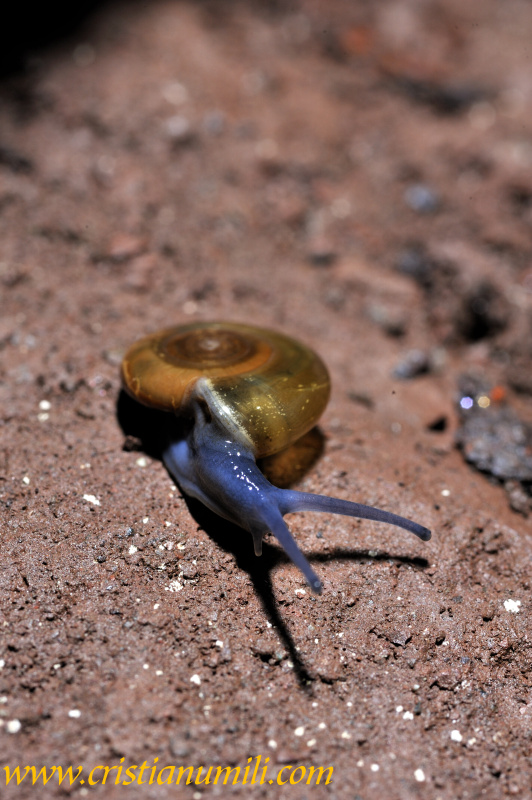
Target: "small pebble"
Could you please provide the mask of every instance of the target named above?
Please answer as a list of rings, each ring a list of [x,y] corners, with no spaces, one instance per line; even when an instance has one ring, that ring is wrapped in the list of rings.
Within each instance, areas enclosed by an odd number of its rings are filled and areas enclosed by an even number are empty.
[[[166,101],[174,105],[178,106],[186,102],[188,98],[188,92],[185,86],[177,81],[174,81],[165,85],[162,90],[162,95]]]
[[[393,371],[393,377],[402,380],[410,380],[420,375],[430,372],[430,359],[428,354],[419,349],[411,349],[395,367]]]
[[[95,495],[89,494],[84,494],[83,497],[84,500],[94,505],[99,506],[101,505],[100,502]]]
[[[437,211],[440,205],[440,200],[436,192],[428,186],[424,184],[414,184],[406,188],[404,195],[404,199],[407,205],[413,210],[419,213],[431,214]]]
[[[165,127],[166,134],[171,141],[176,144],[185,144],[191,142],[194,137],[194,132],[188,119],[182,115],[175,115],[166,120]]]
[[[435,266],[433,262],[423,246],[419,245],[414,245],[402,251],[399,255],[396,264],[396,269],[401,273],[411,278],[424,288],[429,288],[432,283]]]
[[[18,733],[21,729],[21,724],[18,719],[9,720],[6,724],[6,729],[8,733],[13,734]]]
[[[519,613],[521,604],[520,600],[508,599],[504,601],[504,608],[509,612],[514,614]]]

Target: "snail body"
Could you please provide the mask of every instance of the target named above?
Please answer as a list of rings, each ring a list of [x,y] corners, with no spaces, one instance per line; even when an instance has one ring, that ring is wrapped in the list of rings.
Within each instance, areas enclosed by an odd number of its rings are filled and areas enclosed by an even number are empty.
[[[327,368],[314,352],[294,339],[269,330],[235,323],[199,322],[167,329],[139,340],[127,352],[122,363],[122,376],[125,390],[142,404],[175,413],[184,420],[183,433],[176,439],[169,436],[161,454],[167,469],[186,493],[198,499],[214,512],[252,533],[255,554],[261,555],[263,534],[271,530],[316,593],[321,592],[321,583],[293,538],[283,518],[286,513],[307,510],[334,513],[377,520],[401,527],[428,541],[431,532],[414,522],[389,512],[334,498],[277,488],[268,481],[257,466],[256,459],[279,452],[300,438],[316,424],[328,401],[330,386]]]

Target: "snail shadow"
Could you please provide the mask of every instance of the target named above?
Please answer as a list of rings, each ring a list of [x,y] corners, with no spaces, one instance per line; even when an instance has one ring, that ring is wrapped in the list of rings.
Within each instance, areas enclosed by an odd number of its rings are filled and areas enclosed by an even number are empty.
[[[264,540],[262,557],[255,556],[251,536],[241,528],[215,514],[194,498],[183,495],[184,500],[194,520],[221,549],[233,556],[238,567],[249,575],[256,593],[270,622],[276,629],[288,653],[298,683],[306,691],[316,678],[307,669],[281,614],[282,605],[276,598],[271,577],[273,570],[281,564],[291,563],[281,547]],[[162,461],[162,450],[170,435],[179,436],[183,429],[182,424],[173,415],[141,406],[122,391],[117,402],[117,419],[125,435],[124,450],[139,450],[154,458]],[[302,445],[291,454],[282,453],[277,464],[275,457],[262,461],[261,466],[269,480],[284,488],[301,477],[320,456],[324,445],[324,435],[317,429],[313,429],[303,440]],[[367,551],[336,548],[320,554],[306,554],[309,561],[325,563],[340,559],[358,562],[392,561],[396,563],[405,563],[421,569],[428,567],[428,561],[423,558],[395,557],[388,553],[371,554]]]
[[[295,676],[301,688],[307,692],[317,676],[309,672],[301,656],[281,614],[282,604],[277,598],[272,581],[272,573],[280,565],[292,563],[280,546],[264,540],[262,555],[258,558],[254,552],[251,536],[239,527],[213,513],[197,500],[183,496],[189,511],[198,524],[220,548],[233,556],[239,569],[247,573],[251,580],[255,591],[271,624],[277,631],[292,663]],[[396,556],[383,551],[376,554],[371,551],[340,548],[332,548],[326,553],[304,553],[310,562],[326,564],[336,560],[364,563],[388,562],[401,563],[422,570],[429,566],[429,561],[421,557]],[[309,589],[307,595],[311,603],[315,599]]]

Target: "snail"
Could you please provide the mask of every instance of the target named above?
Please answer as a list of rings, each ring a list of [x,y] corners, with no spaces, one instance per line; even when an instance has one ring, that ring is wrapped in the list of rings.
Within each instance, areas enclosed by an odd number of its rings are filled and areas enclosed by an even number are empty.
[[[122,363],[122,377],[125,390],[141,404],[177,414],[183,421],[182,432],[175,438],[170,434],[163,448],[162,457],[167,469],[185,493],[197,499],[214,512],[251,533],[256,555],[261,555],[263,534],[272,532],[293,562],[301,571],[313,591],[320,594],[322,584],[293,538],[283,518],[285,514],[300,511],[325,512],[380,521],[406,529],[426,542],[432,533],[420,524],[387,511],[331,497],[278,488],[268,481],[257,465],[256,459],[279,452],[300,438],[316,424],[328,401],[330,385],[327,369],[319,357],[305,345],[280,333],[244,324],[217,322],[196,322],[166,329],[137,341],[127,352]]]

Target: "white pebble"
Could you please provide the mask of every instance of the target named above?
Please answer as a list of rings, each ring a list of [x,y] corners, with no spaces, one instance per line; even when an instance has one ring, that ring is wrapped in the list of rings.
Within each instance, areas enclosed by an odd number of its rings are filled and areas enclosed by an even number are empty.
[[[313,747],[316,743],[316,739],[312,739],[308,740],[306,744],[307,744],[308,747]]]
[[[380,767],[379,766],[379,765],[375,763],[370,765],[370,768],[372,772],[378,772]]]
[[[177,81],[173,81],[162,87],[162,95],[166,101],[174,105],[178,106],[184,103],[188,98],[188,92],[185,86]]]
[[[351,739],[351,733],[350,735],[347,731],[343,731],[341,735],[341,738],[344,739]]]
[[[505,610],[511,613],[519,613],[521,604],[521,601],[519,600],[516,601],[512,599],[509,599],[504,601]]]
[[[426,780],[424,772],[421,768],[419,768],[415,770],[414,775],[416,781],[419,782],[423,782]]]
[[[184,303],[182,307],[183,313],[189,316],[195,314],[198,310],[198,305],[195,301],[189,300]]]
[[[137,466],[138,466],[142,468],[146,467],[148,463],[147,459],[144,457],[139,457],[136,461]]]
[[[132,555],[137,552],[138,548],[135,545],[131,544],[129,548],[128,553]]]
[[[49,411],[51,408],[51,404],[48,400],[43,400],[39,402],[39,409],[42,411]]]
[[[18,719],[9,720],[6,724],[7,733],[14,734],[18,733],[21,729],[21,724]]]
[[[22,481],[25,485],[29,485],[30,483],[30,478],[28,476],[24,476],[22,480]]]
[[[406,711],[403,715],[403,719],[408,720],[413,720],[414,718],[414,716],[412,712]]]
[[[83,497],[84,500],[97,506],[100,506],[100,501],[95,495],[89,494],[84,494]]]
[[[68,712],[68,716],[71,718],[80,718],[81,716],[81,711],[78,709],[70,709]]]
[[[277,747],[277,743],[275,740],[271,739],[268,742],[268,746],[272,749],[276,749]]]
[[[190,682],[191,682],[198,686],[201,684],[201,679],[199,675],[197,674],[195,674],[190,677]]]
[[[175,580],[170,581],[169,585],[165,587],[165,591],[176,592],[183,590],[183,586],[177,579],[173,579]]]
[[[349,200],[345,197],[341,197],[334,200],[331,205],[331,212],[332,216],[338,219],[344,219],[350,214],[351,210],[351,204]]]
[[[304,726],[298,726],[294,731],[295,736],[296,736],[300,737],[304,735],[305,730]]]
[[[451,740],[459,743],[461,742],[463,738],[461,734],[457,729],[451,731],[450,736]]]

